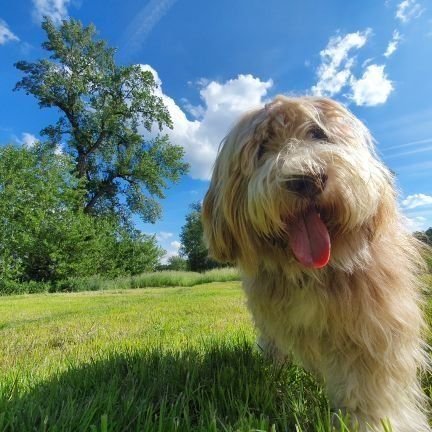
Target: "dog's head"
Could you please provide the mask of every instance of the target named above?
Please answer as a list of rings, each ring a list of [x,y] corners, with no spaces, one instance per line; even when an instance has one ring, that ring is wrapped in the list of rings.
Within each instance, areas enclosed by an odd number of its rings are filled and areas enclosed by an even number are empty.
[[[234,127],[223,142],[214,168],[211,184],[203,203],[203,215],[204,231],[211,255],[218,260],[239,263],[243,268],[252,271],[262,265],[278,265],[302,270],[321,268],[328,265],[348,270],[368,258],[368,243],[397,216],[392,176],[375,155],[372,139],[366,127],[343,106],[329,99],[307,97],[301,98],[278,97],[264,108],[247,113]]]

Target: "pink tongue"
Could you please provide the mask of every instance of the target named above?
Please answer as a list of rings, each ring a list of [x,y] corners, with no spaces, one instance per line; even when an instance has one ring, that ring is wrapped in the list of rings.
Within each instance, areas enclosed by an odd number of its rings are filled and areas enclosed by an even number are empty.
[[[294,254],[298,261],[306,267],[317,268],[324,267],[328,262],[330,258],[330,251],[331,247],[329,234],[327,228],[320,218],[316,210],[313,208],[307,213],[291,226],[291,247]]]

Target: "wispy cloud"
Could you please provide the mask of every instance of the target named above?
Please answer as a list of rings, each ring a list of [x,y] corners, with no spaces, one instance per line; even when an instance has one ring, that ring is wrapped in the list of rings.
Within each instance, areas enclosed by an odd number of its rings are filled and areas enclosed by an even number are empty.
[[[44,16],[47,16],[53,20],[57,24],[61,23],[61,21],[68,18],[68,13],[67,8],[71,1],[72,0],[32,0],[34,8],[32,13],[34,21],[38,23],[41,22]]]
[[[400,20],[403,23],[407,23],[413,19],[417,18],[423,13],[425,9],[415,0],[404,0],[398,4],[396,11],[396,18]]]
[[[424,146],[426,147],[422,147],[410,150],[394,153],[386,157],[386,159],[390,159],[402,157],[420,153],[431,152],[432,152],[432,146]]]
[[[150,0],[137,14],[125,31],[124,42],[126,46],[126,50],[130,53],[137,51],[142,45],[152,30],[158,23],[168,12],[176,2],[178,0]]]
[[[417,146],[420,144],[425,144],[432,143],[432,138],[427,138],[429,139],[425,139],[413,141],[406,143],[388,147],[382,149],[382,151],[389,151],[397,149],[415,146]]]
[[[405,164],[399,168],[396,169],[397,172],[402,172],[411,176],[421,176],[425,174],[429,174],[432,169],[432,161],[426,161],[422,162],[418,162],[410,164]]]
[[[424,194],[418,193],[420,194],[415,194],[407,196],[401,203],[402,207],[407,210],[426,206],[432,206],[432,196]]]
[[[6,44],[6,43],[15,41],[19,41],[20,39],[10,30],[8,25],[4,20],[0,19],[0,45]]]
[[[25,132],[21,134],[21,139],[18,140],[18,142],[27,148],[29,148],[33,147],[38,140],[37,140],[36,136],[30,133]]]
[[[405,224],[406,228],[411,232],[420,231],[426,230],[429,225],[428,220],[426,217],[422,216],[405,216]]]
[[[156,234],[156,239],[159,241],[164,241],[168,239],[173,237],[173,233],[169,232],[161,231],[160,232]]]
[[[389,57],[397,50],[400,40],[401,42],[401,37],[400,33],[396,30],[394,30],[392,38],[387,47],[386,51],[384,52],[384,56],[388,58]]]
[[[320,52],[321,63],[317,70],[318,81],[311,89],[313,94],[320,96],[333,96],[341,91],[348,83],[351,76],[351,69],[356,58],[351,53],[357,50],[364,46],[371,34],[371,29],[360,32],[350,33],[343,36],[339,36],[331,37],[325,49]]]

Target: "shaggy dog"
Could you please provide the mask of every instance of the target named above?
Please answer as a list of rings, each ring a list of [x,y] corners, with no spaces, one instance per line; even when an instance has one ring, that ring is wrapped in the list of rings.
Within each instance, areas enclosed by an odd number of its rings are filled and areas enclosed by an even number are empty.
[[[204,231],[211,255],[219,261],[236,263],[241,270],[249,307],[260,336],[259,345],[275,358],[291,357],[324,381],[333,409],[350,413],[362,431],[383,431],[382,421],[390,420],[394,432],[430,432],[425,412],[426,401],[417,376],[418,369],[428,365],[422,333],[425,327],[421,311],[421,288],[417,277],[422,270],[422,261],[416,240],[403,229],[402,217],[398,209],[393,176],[376,155],[372,139],[366,127],[345,108],[332,100],[312,97],[292,98],[279,96],[264,108],[249,112],[239,121],[224,140],[215,165],[210,187],[203,203]]]

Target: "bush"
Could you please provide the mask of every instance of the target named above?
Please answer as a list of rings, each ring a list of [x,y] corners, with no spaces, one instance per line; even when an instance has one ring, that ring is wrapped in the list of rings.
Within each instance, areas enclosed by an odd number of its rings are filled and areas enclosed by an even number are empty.
[[[20,283],[15,281],[9,280],[0,280],[0,295],[26,294],[49,292],[51,288],[50,284],[48,283],[32,281]]]

